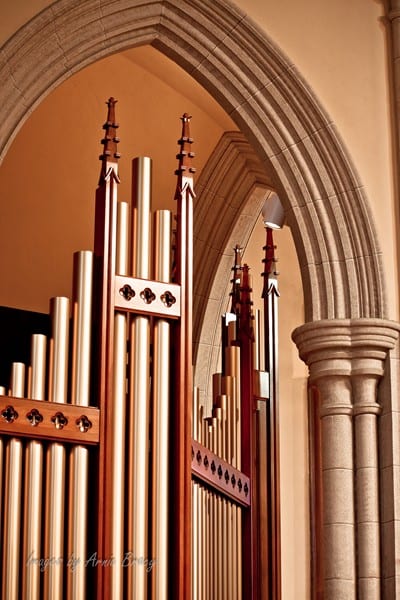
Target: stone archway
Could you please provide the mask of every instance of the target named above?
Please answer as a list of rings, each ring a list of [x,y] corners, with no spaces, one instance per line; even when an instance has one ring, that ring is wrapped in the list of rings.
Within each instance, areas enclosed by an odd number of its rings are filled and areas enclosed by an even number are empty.
[[[282,201],[293,235],[302,271],[306,325],[295,332],[296,342],[322,397],[324,429],[323,459],[327,465],[324,482],[327,489],[324,518],[330,519],[324,538],[325,554],[331,558],[325,574],[327,598],[353,597],[374,584],[373,597],[378,599],[382,564],[386,559],[386,570],[394,568],[396,556],[380,559],[378,539],[395,539],[394,524],[381,529],[379,523],[379,481],[377,453],[368,456],[368,447],[377,448],[377,416],[380,411],[376,390],[387,352],[394,345],[398,328],[386,321],[381,255],[362,185],[332,122],[296,69],[265,34],[246,15],[227,0],[127,0],[111,3],[95,0],[60,0],[50,5],[16,33],[0,50],[1,89],[0,158],[4,155],[23,122],[47,94],[74,73],[103,57],[134,46],[150,44],[181,66],[219,102],[245,136],[272,179]],[[363,490],[353,498],[357,473],[368,468],[367,492],[377,500],[365,523],[373,529],[375,547],[368,542],[368,528],[355,519],[355,505],[359,516],[370,507]],[[229,224],[222,220],[223,234],[229,238]],[[392,493],[385,503],[394,506]],[[359,447],[353,458],[354,438]],[[215,212],[224,207],[216,202]],[[342,477],[344,469],[347,477],[345,486]],[[369,426],[370,436],[363,435]]]
[[[330,318],[385,317],[381,258],[372,221],[367,206],[362,186],[332,123],[296,69],[242,11],[226,0],[162,1],[145,0],[139,4],[132,0],[121,3],[100,3],[96,0],[53,3],[23,27],[3,46],[0,58],[2,120],[0,126],[0,158],[4,154],[23,122],[46,95],[72,74],[102,57],[136,45],[151,44],[180,65],[210,92],[237,124],[270,172],[284,204],[301,264],[307,321]]]

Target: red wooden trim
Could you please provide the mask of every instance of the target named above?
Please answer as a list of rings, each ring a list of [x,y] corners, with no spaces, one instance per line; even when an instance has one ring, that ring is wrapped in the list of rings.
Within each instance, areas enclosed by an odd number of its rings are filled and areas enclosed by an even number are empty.
[[[86,407],[62,403],[51,402],[6,396],[0,396],[0,434],[29,437],[31,439],[45,439],[56,441],[83,444],[99,444],[99,410],[94,407]],[[77,423],[83,416],[86,417],[88,429],[81,432]],[[56,415],[62,415],[62,418],[55,419]],[[63,417],[66,421],[63,425]],[[56,428],[56,422],[60,428]]]
[[[112,510],[110,475],[112,471],[112,453],[110,449],[112,442],[110,427],[113,418],[111,397],[112,391],[113,341],[114,331],[114,288],[116,245],[116,235],[118,168],[119,155],[117,148],[118,141],[117,132],[118,125],[115,118],[115,98],[109,98],[107,119],[103,127],[106,135],[102,141],[104,151],[100,158],[102,164],[96,196],[94,249],[95,258],[94,305],[94,329],[98,337],[96,341],[98,354],[96,364],[96,375],[94,379],[98,387],[95,391],[101,413],[98,482],[98,527],[97,531],[98,553],[100,559],[111,559],[110,545]],[[108,600],[111,596],[110,582],[111,570],[106,567],[99,566],[97,573],[97,600]]]
[[[267,443],[268,465],[267,477],[268,495],[268,530],[267,537],[269,561],[268,568],[268,597],[272,600],[280,600],[281,596],[281,538],[280,515],[280,476],[279,443],[279,408],[278,385],[278,303],[279,293],[277,284],[275,268],[276,261],[275,252],[276,247],[273,240],[273,230],[266,226],[266,239],[264,265],[264,280],[262,296],[264,300],[265,369],[269,374],[269,393],[267,403],[268,420],[267,425]]]
[[[114,304],[116,309],[138,313],[142,313],[157,316],[164,318],[179,318],[181,310],[181,289],[179,285],[170,283],[165,283],[137,278],[122,276],[116,276],[115,283]]]
[[[96,195],[95,253],[97,270],[96,277],[94,298],[98,300],[97,310],[95,311],[96,327],[99,336],[98,345],[97,396],[101,414],[100,425],[99,469],[98,492],[98,554],[100,559],[111,558],[110,543],[112,513],[111,509],[112,501],[111,478],[112,466],[111,462],[112,454],[109,447],[112,442],[112,436],[108,426],[113,420],[111,398],[113,351],[114,308],[113,304],[114,294],[116,229],[116,209],[118,177],[115,171],[111,168],[106,178],[98,189]],[[108,600],[111,596],[111,570],[106,567],[99,566],[97,573],[97,599]]]
[[[248,267],[244,264],[242,274],[240,305],[240,324],[238,337],[241,353],[240,375],[241,393],[241,445],[242,451],[241,468],[254,484],[257,480],[257,441],[256,437],[257,427],[256,419],[257,402],[253,392],[253,347],[254,341],[251,317],[251,303]],[[260,554],[258,544],[258,514],[257,485],[253,485],[251,492],[251,510],[243,512],[242,527],[242,564],[243,568],[242,585],[242,596],[254,600],[259,600],[259,558]]]
[[[181,286],[181,317],[176,326],[174,337],[176,360],[176,374],[171,412],[171,461],[174,466],[172,473],[172,504],[175,509],[172,513],[170,550],[175,562],[169,574],[169,596],[175,600],[188,600],[191,596],[191,455],[193,375],[192,355],[193,251],[193,183],[191,161],[193,154],[190,149],[192,141],[189,130],[190,117],[185,113],[182,118],[182,135],[179,142],[181,149],[178,155],[177,184],[175,196],[177,202],[176,269],[174,281]]]
[[[250,480],[244,473],[237,469],[195,440],[192,440],[192,475],[201,480],[218,492],[242,506],[249,507],[251,503],[251,493]]]

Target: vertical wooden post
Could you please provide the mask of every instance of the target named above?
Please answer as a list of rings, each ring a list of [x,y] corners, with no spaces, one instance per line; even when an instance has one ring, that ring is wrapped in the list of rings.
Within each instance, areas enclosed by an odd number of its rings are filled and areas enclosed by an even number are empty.
[[[174,558],[175,564],[171,564],[170,597],[179,600],[187,600],[191,593],[191,568],[190,564],[191,532],[191,462],[192,402],[192,286],[193,275],[192,271],[193,255],[193,201],[194,195],[191,159],[194,155],[190,149],[192,141],[189,130],[190,116],[185,113],[182,118],[182,135],[179,141],[181,148],[178,155],[179,165],[176,174],[178,178],[175,198],[178,202],[177,217],[176,281],[181,287],[181,317],[175,330],[177,365],[175,387],[172,406],[172,457],[172,489],[174,512],[172,516],[171,554]]]
[[[95,560],[112,559],[112,485],[112,425],[118,415],[113,414],[112,393],[112,373],[111,368],[113,360],[114,308],[113,302],[116,252],[117,186],[119,182],[118,173],[118,159],[116,129],[118,126],[115,121],[115,98],[110,98],[108,102],[108,111],[107,120],[103,127],[106,133],[103,140],[104,152],[100,157],[102,164],[99,186],[96,192],[96,212],[94,248],[96,264],[96,274],[94,298],[97,303],[95,310],[96,329],[99,337],[96,341],[99,353],[97,361],[97,388],[96,392],[102,417],[100,423],[100,433],[98,503],[99,507],[98,526],[98,551],[91,566],[95,566]],[[112,567],[97,567],[97,596],[106,600],[113,599],[111,588]]]
[[[243,542],[242,555],[243,574],[242,585],[242,596],[255,600],[259,598],[259,584],[258,580],[259,570],[259,559],[257,527],[257,467],[256,460],[257,454],[256,441],[256,415],[257,405],[253,390],[253,348],[254,340],[251,305],[251,290],[249,276],[249,269],[247,265],[242,266],[242,279],[240,289],[240,300],[238,338],[241,351],[240,373],[241,381],[241,470],[251,479],[251,506],[249,510],[243,511],[242,526],[242,538]]]

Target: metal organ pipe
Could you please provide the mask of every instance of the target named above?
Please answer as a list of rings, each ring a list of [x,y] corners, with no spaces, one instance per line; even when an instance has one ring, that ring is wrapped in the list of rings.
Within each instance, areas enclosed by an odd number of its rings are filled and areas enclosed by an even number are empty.
[[[46,511],[46,519],[44,556],[49,562],[44,572],[44,600],[62,600],[63,594],[64,525],[65,499],[65,474],[66,454],[65,445],[55,442],[50,444],[47,450]],[[49,402],[67,403],[68,364],[69,326],[69,299],[64,297],[59,297],[51,299],[52,333],[50,344],[50,371]],[[55,427],[63,427],[62,416],[55,416]]]
[[[11,438],[6,445],[5,458],[5,485],[4,496],[5,500],[4,511],[3,552],[2,597],[8,600],[18,600],[19,594],[19,564],[20,548],[21,514],[22,467],[23,451],[22,440],[15,438]],[[21,363],[13,363],[12,367],[10,391],[11,395],[18,398],[24,397],[25,381],[25,365]]]
[[[152,441],[152,539],[151,549],[152,556],[156,558],[156,566],[151,572],[151,592],[153,600],[167,600],[168,594],[168,507],[169,435],[170,355],[170,325],[166,319],[155,319],[154,329],[153,358]],[[155,259],[154,276],[157,281],[169,282],[171,275],[171,214],[168,210],[156,211],[155,220],[155,238],[154,251]]]
[[[125,485],[125,435],[127,386],[126,377],[127,355],[127,315],[116,311],[114,318],[114,351],[113,374],[113,394],[112,398],[114,416],[111,434],[112,438],[113,470],[111,474],[112,480],[112,514],[111,553],[115,560],[115,564],[112,569],[111,586],[113,600],[122,600],[124,576],[123,569],[124,543],[124,521],[125,501],[124,497]],[[116,273],[122,275],[128,275],[129,266],[129,205],[125,202],[117,202],[117,235],[116,258]]]
[[[134,315],[131,320],[130,337],[130,382],[129,453],[130,462],[128,479],[129,491],[128,522],[128,551],[134,560],[127,567],[127,598],[145,598],[147,593],[147,569],[144,562],[148,557],[148,501],[149,461],[148,451],[149,439],[150,361],[150,320],[148,316]],[[132,262],[133,276],[145,279],[150,277],[150,208],[151,198],[151,158],[141,156],[133,161],[133,230],[134,243]],[[146,300],[146,287],[140,292]]]
[[[74,255],[73,313],[72,374],[71,403],[85,407],[89,406],[90,400],[91,339],[93,260],[93,253],[89,251],[81,251]],[[71,600],[83,600],[86,596],[87,521],[88,497],[89,449],[83,446],[75,445],[70,452],[68,540],[68,561],[71,563],[67,571],[67,597]]]
[[[36,440],[31,440],[27,445],[25,452],[25,487],[24,510],[23,545],[22,596],[23,600],[40,600],[40,575],[41,539],[42,503],[43,459],[43,444]],[[46,354],[47,340],[45,335],[35,333],[32,337],[31,348],[31,360],[28,395],[31,399],[40,400],[45,400],[46,367]]]
[[[132,215],[126,202],[117,202],[118,160],[114,98],[109,98],[101,172],[96,198],[95,254],[86,250],[74,254],[71,350],[69,346],[70,302],[65,297],[50,300],[51,334],[49,341],[41,334],[33,335],[27,394],[25,398],[25,365],[14,362],[9,393],[0,386],[0,525],[3,542],[0,575],[3,600],[84,600],[95,593],[98,600],[169,600],[172,587],[180,600],[189,598],[190,578],[186,557],[190,544],[190,407],[186,405],[191,392],[192,214],[192,168],[187,162],[190,157],[189,115],[184,114],[176,198],[178,202],[175,272],[172,278],[171,212],[159,210],[155,216],[153,249],[150,217],[151,161],[148,157],[134,159]],[[202,567],[193,583],[193,600],[223,600],[225,588],[214,569],[214,562],[222,565],[228,544],[221,539],[225,527],[224,501],[193,480],[194,512],[193,555]],[[222,400],[206,424],[200,407],[195,436],[217,452],[223,450],[223,433],[231,430],[226,422],[226,401]],[[89,507],[90,463],[97,461],[98,500],[95,521]],[[172,517],[168,499],[173,492],[180,519]],[[93,525],[98,533],[97,545],[88,538]],[[99,330],[98,349],[93,342],[93,324]],[[169,556],[171,543],[178,558]],[[89,568],[98,568],[89,581]],[[214,529],[222,535],[214,542]],[[91,586],[94,579],[98,586],[94,593]],[[92,370],[97,375],[91,383]],[[170,390],[175,392],[173,405]]]

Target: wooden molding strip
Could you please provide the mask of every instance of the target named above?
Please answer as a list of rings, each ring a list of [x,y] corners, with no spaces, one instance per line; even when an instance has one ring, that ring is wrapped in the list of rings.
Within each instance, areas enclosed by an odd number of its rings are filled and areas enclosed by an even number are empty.
[[[227,497],[243,507],[250,507],[251,501],[250,484],[250,480],[247,476],[198,442],[192,439],[192,477],[199,479],[214,489],[219,493]]]
[[[0,396],[0,434],[29,437],[31,439],[43,439],[87,445],[99,444],[99,408],[36,400],[6,396]]]

